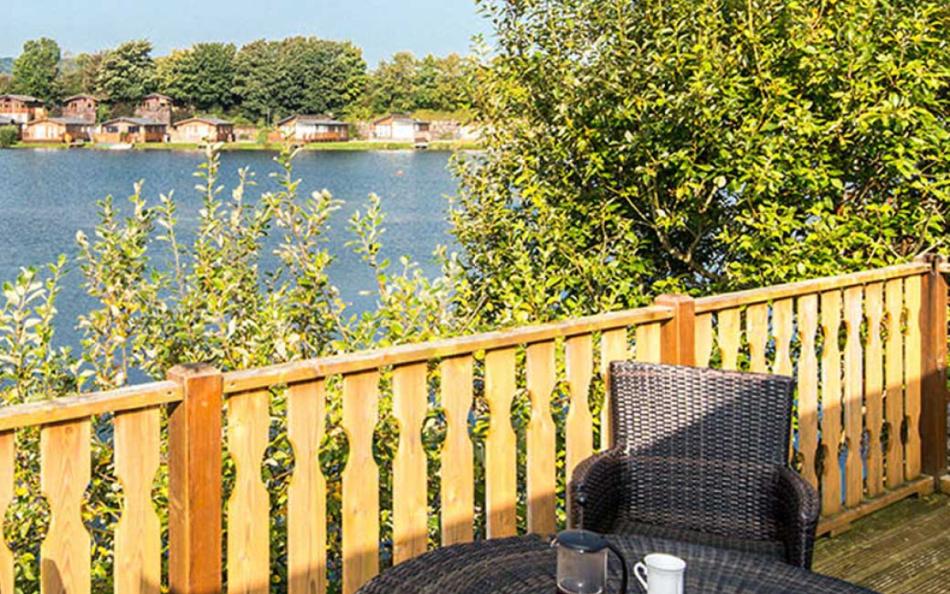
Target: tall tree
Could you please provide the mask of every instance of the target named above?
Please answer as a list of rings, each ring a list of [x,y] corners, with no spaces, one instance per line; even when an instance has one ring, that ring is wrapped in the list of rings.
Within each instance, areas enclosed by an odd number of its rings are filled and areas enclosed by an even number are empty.
[[[231,108],[234,103],[235,69],[236,48],[233,44],[215,43],[199,43],[187,50],[178,50],[166,57],[156,61],[156,69],[159,89],[180,103],[189,105],[200,111],[223,111]]]
[[[634,305],[653,292],[672,289],[708,291],[757,286],[883,265],[945,247],[950,211],[950,134],[945,123],[950,112],[950,46],[945,42],[950,6],[945,0],[861,0],[814,5],[793,1],[651,0],[608,2],[601,0],[485,0],[480,3],[496,24],[497,53],[476,88],[487,150],[458,169],[463,181],[454,216],[455,236],[466,251],[466,279],[458,288],[495,321],[540,319]]]
[[[253,120],[273,120],[276,112],[280,110],[280,103],[276,89],[285,83],[282,80],[280,43],[264,40],[257,40],[242,47],[237,54],[235,61],[235,73],[234,94],[237,96],[242,114]]]
[[[126,42],[107,52],[103,59],[96,78],[96,89],[100,95],[114,102],[134,102],[155,89],[155,65],[151,56],[152,44],[145,39]]]
[[[73,56],[65,56],[60,64],[59,87],[64,97],[83,93],[88,94],[96,94],[96,82],[104,54],[100,52],[90,54],[83,53]]]
[[[24,43],[23,51],[13,64],[13,87],[16,92],[31,95],[50,103],[58,101],[60,94],[57,84],[61,55],[60,46],[53,40],[45,37],[35,40],[30,40]]]

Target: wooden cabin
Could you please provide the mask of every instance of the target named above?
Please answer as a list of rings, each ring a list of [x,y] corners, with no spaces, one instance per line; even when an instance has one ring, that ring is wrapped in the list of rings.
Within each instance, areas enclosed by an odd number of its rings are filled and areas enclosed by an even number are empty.
[[[66,143],[91,141],[95,125],[83,119],[63,117],[45,117],[26,123],[22,128],[22,141],[27,142],[61,142]]]
[[[152,119],[132,117],[120,117],[108,121],[102,124],[95,136],[96,142],[109,144],[126,143],[153,143],[166,141],[167,125],[160,121]]]
[[[47,114],[43,100],[27,95],[5,94],[0,96],[0,116],[15,120],[21,124],[25,124],[30,121],[45,118]]]
[[[96,121],[99,101],[96,97],[86,94],[80,94],[65,98],[63,106],[63,116],[72,118],[81,119],[93,123]]]
[[[301,115],[297,114],[281,120],[278,124],[282,139],[303,143],[320,142],[349,141],[349,124],[323,115]]]
[[[227,142],[233,140],[234,134],[234,127],[231,122],[213,117],[193,117],[175,123],[171,132],[172,142],[196,143],[205,142]]]
[[[373,122],[373,138],[379,140],[406,142],[429,142],[429,122],[422,121],[403,114],[390,114]]]
[[[167,125],[171,125],[172,121],[172,112],[174,105],[173,98],[159,93],[151,93],[142,98],[141,102],[134,112],[135,117],[154,120],[161,122]]]

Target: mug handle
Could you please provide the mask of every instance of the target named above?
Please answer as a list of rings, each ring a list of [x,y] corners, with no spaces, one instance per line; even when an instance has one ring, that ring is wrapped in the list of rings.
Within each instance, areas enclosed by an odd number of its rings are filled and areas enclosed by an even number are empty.
[[[647,583],[648,572],[646,567],[641,561],[635,564],[633,569],[633,573],[642,586],[644,590],[648,590],[648,581]]]

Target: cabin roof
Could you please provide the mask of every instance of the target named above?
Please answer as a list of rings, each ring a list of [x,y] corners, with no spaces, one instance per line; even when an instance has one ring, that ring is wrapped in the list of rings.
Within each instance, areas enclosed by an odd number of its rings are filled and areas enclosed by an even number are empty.
[[[142,97],[142,101],[143,100],[150,98],[158,98],[167,99],[172,102],[172,98],[170,96],[159,93],[150,93]]]
[[[213,126],[232,125],[232,122],[218,118],[208,116],[210,117],[193,117],[178,121],[173,125],[176,127],[188,123],[197,121],[198,122],[203,122]]]
[[[312,115],[296,114],[279,121],[277,125],[282,125],[295,120],[300,123],[314,125],[346,125],[346,123],[332,118],[326,115]]]
[[[40,99],[32,96],[19,94],[4,94],[0,95],[0,99],[12,99],[23,102],[30,103],[43,103]]]
[[[92,126],[93,123],[81,118],[60,116],[55,117],[47,117],[38,119],[31,121],[26,124],[28,126],[45,122],[51,122],[66,125],[73,125]]]
[[[398,113],[391,113],[374,121],[373,123],[378,124],[390,119],[396,121],[398,120],[416,122],[414,118],[406,114]]]
[[[122,116],[106,121],[101,125],[109,125],[120,122],[126,122],[142,126],[164,126],[168,125],[164,122],[150,118]]]
[[[98,102],[100,100],[96,96],[89,94],[77,94],[63,99],[63,102],[66,103],[79,99],[92,99]]]

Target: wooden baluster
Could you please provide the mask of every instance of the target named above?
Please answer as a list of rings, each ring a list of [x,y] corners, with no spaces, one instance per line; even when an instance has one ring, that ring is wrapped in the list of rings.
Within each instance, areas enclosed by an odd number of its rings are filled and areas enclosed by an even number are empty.
[[[379,480],[378,469],[373,454],[373,435],[378,419],[378,394],[379,374],[376,370],[343,376],[343,413],[342,426],[349,442],[349,453],[345,469],[342,474],[342,528],[343,594],[352,594],[379,572]]]
[[[261,479],[261,468],[269,437],[269,392],[263,390],[232,395],[228,402],[227,422],[228,448],[235,465],[235,478],[233,490],[227,505],[228,594],[266,594],[269,590],[269,570],[270,530],[269,521],[263,520],[270,517],[269,495]]]
[[[854,507],[863,500],[863,465],[861,456],[863,391],[863,351],[861,341],[861,326],[863,318],[862,295],[862,287],[848,287],[844,292],[844,307],[846,331],[846,341],[844,377],[844,402],[845,435],[848,445],[845,463],[845,502],[848,507]]]
[[[791,358],[791,342],[793,334],[793,299],[782,299],[773,303],[773,331],[775,339],[775,357],[772,372],[779,375],[793,376],[793,366]]]
[[[489,427],[485,445],[485,489],[488,538],[512,536],[517,533],[516,501],[517,497],[516,439],[511,422],[511,407],[516,389],[515,366],[515,348],[487,351],[485,359],[485,395],[490,411]]]
[[[793,373],[793,367],[791,359],[791,341],[793,333],[793,299],[783,299],[775,301],[772,305],[773,331],[775,339],[775,357],[771,373],[792,377]],[[794,459],[794,436],[790,426],[789,441],[789,457],[790,461]]]
[[[662,326],[659,322],[650,324],[641,324],[636,327],[636,356],[637,361],[649,363],[661,363],[661,338]]]
[[[91,542],[81,518],[82,497],[90,479],[91,465],[90,453],[91,423],[86,419],[41,427],[41,487],[49,504],[50,514],[49,529],[40,551],[41,592],[48,593],[89,594],[91,583]]]
[[[604,331],[601,335],[601,374],[605,382],[605,395],[601,415],[600,450],[605,450],[613,446],[613,432],[611,414],[611,403],[609,372],[609,364],[614,361],[623,361],[629,359],[629,350],[627,340],[627,328],[621,328]]]
[[[566,370],[570,391],[570,403],[566,421],[566,476],[569,482],[576,465],[593,454],[592,417],[589,406],[588,398],[593,372],[592,340],[590,335],[581,335],[568,338],[566,342]]]
[[[738,369],[738,355],[741,338],[741,313],[739,308],[723,310],[718,313],[718,341],[720,346],[721,360],[721,367],[725,370],[734,370]]]
[[[326,592],[326,483],[320,468],[319,451],[324,436],[325,400],[325,383],[321,380],[290,385],[287,389],[287,423],[288,439],[293,449],[295,462],[287,493],[288,583],[290,594],[315,594]]]
[[[920,476],[921,462],[920,418],[921,406],[922,360],[922,335],[920,325],[922,298],[922,282],[920,276],[912,276],[905,279],[906,334],[904,338],[904,366],[906,391],[905,404],[905,415],[907,426],[907,441],[905,451],[905,480],[911,480]]]
[[[825,455],[822,466],[821,484],[822,498],[822,514],[827,515],[839,511],[841,507],[841,486],[839,460],[838,456],[841,439],[841,356],[838,342],[841,313],[841,292],[836,290],[821,293],[821,322],[823,337],[821,365],[821,400],[822,414],[821,418],[822,444]]]
[[[885,406],[886,421],[888,426],[888,437],[886,455],[886,484],[888,488],[895,488],[904,482],[904,460],[901,433],[904,418],[903,389],[904,376],[903,365],[903,335],[901,326],[903,305],[903,282],[900,278],[885,282],[885,306],[887,314],[885,352],[885,381],[886,385]]]
[[[713,348],[713,316],[710,312],[705,314],[697,315],[695,320],[696,338],[696,365],[700,367],[709,367]]]
[[[115,552],[114,581],[116,594],[158,594],[161,589],[161,524],[152,502],[152,492],[153,482],[160,463],[161,433],[161,412],[157,407],[134,411],[116,413],[114,423],[114,448],[116,476],[123,486],[124,503],[115,534]]]
[[[7,509],[15,494],[14,487],[15,468],[16,462],[15,453],[15,431],[7,431],[0,433],[0,519],[5,518]],[[5,539],[0,538],[0,594],[14,594],[15,581],[14,554],[9,548]]]
[[[444,546],[452,544],[471,541],[473,537],[474,486],[473,448],[469,433],[468,418],[473,398],[473,380],[472,359],[469,354],[446,359],[440,364],[441,376],[441,397],[446,419],[446,435],[442,451],[441,468],[442,542]]]
[[[866,482],[869,495],[873,497],[883,492],[883,474],[881,432],[883,421],[883,368],[884,364],[880,329],[883,317],[883,287],[881,283],[873,283],[865,287],[865,309],[867,320],[867,342],[865,352],[865,412],[869,446],[867,458],[867,475]]]
[[[816,468],[816,459],[818,443],[818,365],[815,340],[818,324],[818,295],[806,295],[798,298],[798,320],[801,348],[798,370],[798,402],[799,424],[798,447],[802,460],[802,476],[814,487],[818,487]]]
[[[394,563],[398,564],[426,552],[427,546],[427,462],[421,436],[427,408],[427,363],[418,363],[397,367],[393,373],[393,413],[399,424],[399,445],[393,463],[393,508]]]
[[[768,304],[756,304],[748,307],[746,313],[746,324],[750,355],[750,371],[760,373],[768,373],[766,358],[766,347],[768,340]]]
[[[526,432],[527,460],[526,468],[527,480],[527,527],[529,532],[541,534],[552,534],[556,528],[556,429],[549,404],[556,381],[555,342],[544,342],[528,345],[526,355],[526,382],[531,404],[531,413]]]

